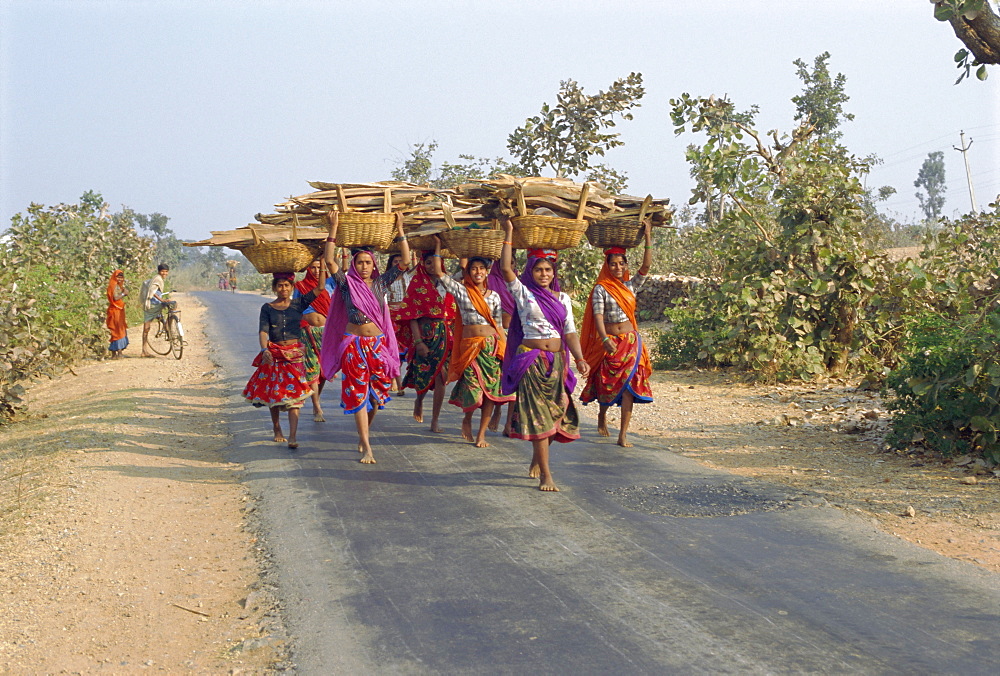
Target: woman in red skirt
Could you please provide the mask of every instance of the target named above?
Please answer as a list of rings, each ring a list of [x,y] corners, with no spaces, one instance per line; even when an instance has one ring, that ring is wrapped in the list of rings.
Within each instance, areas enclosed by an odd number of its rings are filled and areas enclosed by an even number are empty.
[[[581,338],[584,355],[591,367],[590,375],[581,394],[581,401],[584,405],[595,400],[599,402],[598,435],[609,436],[606,418],[608,408],[614,404],[621,407],[621,419],[617,445],[631,448],[627,435],[634,403],[652,403],[652,393],[649,383],[651,368],[647,350],[637,329],[635,291],[643,282],[651,264],[650,229],[646,224],[644,257],[635,279],[631,278],[625,248],[612,248],[605,251],[606,259],[587,304],[584,316]]]
[[[325,271],[320,270],[319,286],[293,300],[294,273],[275,273],[272,284],[277,299],[261,306],[259,321],[259,339],[261,350],[253,362],[255,369],[242,394],[255,406],[269,406],[275,442],[286,441],[281,429],[280,412],[287,411],[289,423],[288,449],[299,448],[296,439],[299,410],[312,393],[303,365],[304,355],[300,326],[303,310],[315,299],[325,280]]]

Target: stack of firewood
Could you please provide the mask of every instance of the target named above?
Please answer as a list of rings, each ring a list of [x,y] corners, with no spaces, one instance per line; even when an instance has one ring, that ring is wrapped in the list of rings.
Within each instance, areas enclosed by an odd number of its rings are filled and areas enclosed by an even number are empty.
[[[502,175],[494,179],[480,180],[445,189],[392,181],[369,183],[339,184],[309,181],[315,192],[292,197],[275,205],[276,213],[255,215],[256,222],[245,227],[226,231],[212,231],[212,238],[185,244],[189,246],[225,246],[239,250],[254,243],[252,228],[263,241],[291,241],[293,237],[303,241],[323,240],[327,235],[326,214],[331,211],[402,213],[408,237],[432,235],[451,228],[475,225],[489,227],[498,217],[519,215],[518,191],[523,197],[523,203],[529,212],[545,207],[561,217],[592,220],[616,216],[630,216],[639,214],[642,198],[614,195],[595,183],[576,183],[568,179],[536,177],[520,178]],[[647,211],[656,225],[670,222],[669,199],[653,200]]]

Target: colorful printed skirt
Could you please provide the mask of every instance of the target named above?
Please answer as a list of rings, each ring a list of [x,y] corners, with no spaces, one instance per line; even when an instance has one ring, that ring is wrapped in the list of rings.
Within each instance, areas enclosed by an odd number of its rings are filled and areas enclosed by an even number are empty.
[[[375,407],[382,410],[386,402],[390,401],[389,392],[391,380],[387,375],[385,365],[381,354],[385,346],[384,335],[372,336],[357,336],[345,333],[345,339],[351,340],[344,350],[341,361],[342,383],[341,407],[345,409],[345,414],[353,414],[361,410],[372,411]]]
[[[637,331],[632,331],[619,335],[608,335],[614,346],[614,352],[605,356],[599,367],[591,373],[581,394],[581,403],[586,404],[596,400],[601,406],[621,405],[622,395],[627,391],[631,393],[636,403],[649,403],[653,401],[652,392],[649,382],[650,370],[641,364],[642,340]]]
[[[311,395],[312,391],[306,379],[303,363],[303,350],[301,342],[286,346],[269,343],[268,349],[273,359],[272,364],[264,364],[263,353],[258,354],[252,364],[256,369],[243,391],[243,396],[257,407],[267,406],[284,410],[302,407],[303,401]]]
[[[580,438],[578,414],[570,392],[566,391],[564,353],[560,351],[555,353],[541,352],[535,361],[527,370],[517,387],[517,395],[511,420],[511,437],[529,440],[550,438],[557,442],[566,443]],[[520,345],[517,352],[529,351],[527,347]]]
[[[322,339],[325,327],[318,327],[307,325],[302,327],[304,354],[304,366],[307,382],[313,387],[317,386],[321,376],[321,368],[319,358],[322,343]]]
[[[464,338],[460,347],[464,351],[476,350],[476,355],[465,369],[452,390],[449,403],[458,406],[466,413],[479,408],[484,404],[484,398],[499,404],[506,403],[515,400],[515,395],[501,395],[500,375],[501,371],[501,356],[498,352],[498,341],[496,336],[477,336]]]
[[[433,388],[436,376],[441,372],[447,373],[448,359],[451,349],[451,336],[445,319],[422,319],[420,323],[421,338],[428,350],[427,356],[420,356],[416,350],[416,345],[412,348],[406,372],[402,386],[413,388],[419,393],[424,393]]]

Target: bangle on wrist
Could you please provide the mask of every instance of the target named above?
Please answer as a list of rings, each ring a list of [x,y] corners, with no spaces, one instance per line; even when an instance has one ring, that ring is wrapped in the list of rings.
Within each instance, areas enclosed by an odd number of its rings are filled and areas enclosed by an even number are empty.
[[[503,241],[502,243],[506,245],[513,246],[513,243],[510,241]]]
[[[405,235],[400,235],[395,237],[392,241],[394,243],[399,243],[406,239]]]
[[[326,242],[334,244],[336,244],[336,238],[332,237],[328,237],[326,240]]]

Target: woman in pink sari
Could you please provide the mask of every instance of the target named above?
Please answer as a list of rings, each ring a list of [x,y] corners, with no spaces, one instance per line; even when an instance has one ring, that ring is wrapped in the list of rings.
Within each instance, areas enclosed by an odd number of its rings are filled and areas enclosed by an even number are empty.
[[[410,267],[410,251],[403,233],[401,214],[397,214],[397,230],[402,256],[399,264],[380,274],[373,252],[364,249],[355,251],[346,272],[340,272],[335,253],[339,214],[335,211],[328,214],[329,231],[324,255],[332,274],[327,284],[331,299],[330,310],[324,330],[320,358],[323,377],[330,381],[337,372],[343,372],[341,406],[347,414],[354,415],[362,464],[375,464],[375,460],[370,441],[370,430],[376,414],[390,400],[389,389],[393,379],[398,377],[400,369],[398,347],[386,298],[388,287]]]

